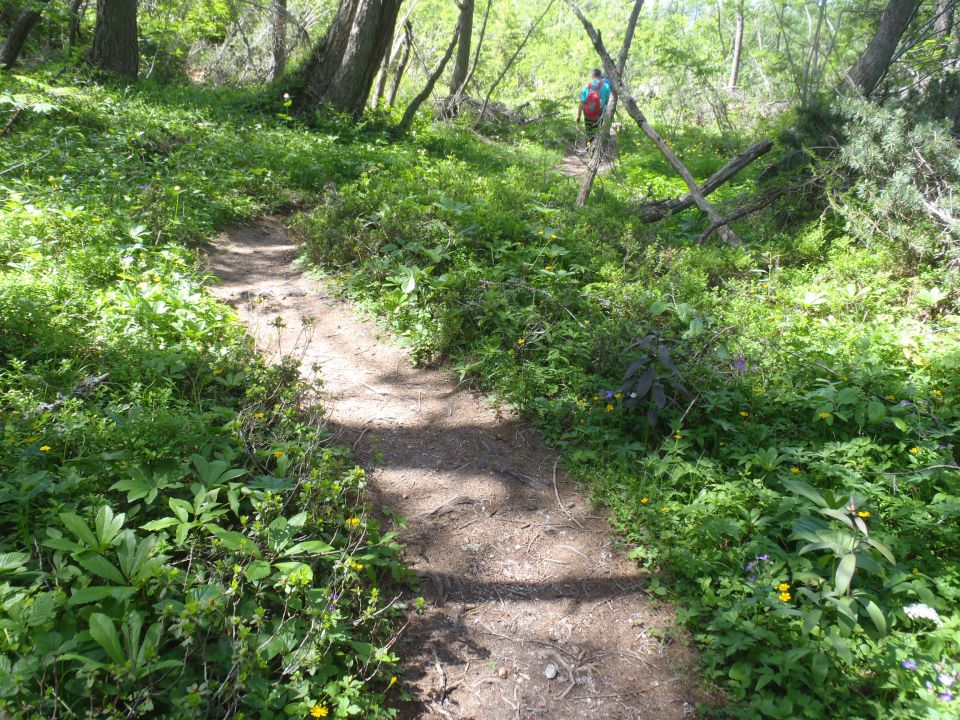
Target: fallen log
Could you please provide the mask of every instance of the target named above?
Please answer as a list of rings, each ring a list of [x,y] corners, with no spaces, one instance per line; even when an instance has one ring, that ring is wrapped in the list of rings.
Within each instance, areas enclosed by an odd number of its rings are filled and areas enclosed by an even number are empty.
[[[772,149],[773,143],[767,138],[756,143],[748,148],[707,179],[700,188],[703,196],[708,196],[721,186],[730,180],[741,170]],[[639,219],[646,224],[662,220],[673,214],[689,208],[695,205],[694,198],[688,193],[680,197],[655,201],[639,206]]]
[[[699,237],[698,241],[701,245],[715,232],[742,218],[755,213],[765,208],[784,195],[798,190],[812,183],[812,179],[802,183],[793,183],[774,189],[755,199],[738,207],[722,218],[712,221]]]

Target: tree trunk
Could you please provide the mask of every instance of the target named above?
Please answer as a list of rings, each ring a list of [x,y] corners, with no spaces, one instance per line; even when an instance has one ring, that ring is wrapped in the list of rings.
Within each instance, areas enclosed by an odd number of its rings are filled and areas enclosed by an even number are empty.
[[[357,118],[362,114],[377,71],[392,39],[401,0],[341,0],[339,8],[324,38],[315,47],[300,72],[303,87],[294,103],[295,111],[300,115],[314,113],[321,103],[329,103],[336,111],[350,114]]]
[[[844,84],[845,88],[857,90],[864,96],[868,96],[874,91],[889,68],[890,62],[902,36],[914,16],[921,0],[889,0],[881,18],[876,34],[855,63],[847,72]]]
[[[743,42],[745,21],[743,4],[742,0],[737,4],[735,26],[735,33],[733,43],[733,51],[728,89],[732,91],[737,88],[741,64]]]
[[[597,135],[597,141],[594,145],[585,176],[582,180],[577,199],[577,205],[581,207],[586,204],[603,160],[612,144],[612,122],[616,112],[617,104],[617,97],[615,93],[609,100],[604,115],[603,123]],[[623,42],[618,58],[617,67],[620,77],[622,77],[640,13],[644,0],[636,0],[628,22]]]
[[[137,0],[97,0],[97,15],[92,48],[88,55],[88,62],[98,69],[132,79],[136,79],[139,67],[139,56],[137,22]]]
[[[953,28],[955,9],[955,0],[939,0],[936,11],[935,28],[937,35],[941,37],[948,37],[951,33]]]
[[[404,25],[404,44],[402,54],[394,76],[394,80],[388,101],[389,107],[395,104],[402,78],[408,63],[413,41],[413,33],[411,20],[407,20]]]
[[[615,90],[622,101],[626,110],[641,129],[654,143],[668,162],[683,179],[698,208],[705,213],[712,224],[724,222],[715,208],[707,202],[691,173],[676,156],[669,146],[650,124],[623,83],[617,67],[608,53],[598,32],[572,0],[566,1],[581,21],[603,63],[604,68]],[[736,234],[725,224],[719,227],[719,233],[730,246],[738,246],[742,243]]]
[[[67,46],[70,51],[76,46],[79,36],[80,27],[87,5],[87,0],[72,0],[69,15],[69,22]]]
[[[271,0],[272,46],[272,56],[271,79],[275,81],[281,77],[286,69],[287,53],[286,30],[287,6],[287,0]]]
[[[453,36],[453,37],[438,66],[433,73],[429,76],[427,84],[423,89],[411,102],[406,109],[400,123],[399,127],[404,130],[408,129],[418,109],[430,94],[439,78],[442,74],[452,56],[460,35],[459,21]]]
[[[17,5],[16,0],[0,0],[0,24],[8,28],[12,26],[15,21],[17,16],[15,11]]]
[[[456,96],[470,69],[470,54],[472,39],[475,0],[460,0],[459,41],[455,63],[450,86],[450,96]]]
[[[20,14],[8,33],[7,38],[0,53],[0,65],[9,70],[16,62],[31,30],[41,16],[41,10],[35,6],[20,13]]]

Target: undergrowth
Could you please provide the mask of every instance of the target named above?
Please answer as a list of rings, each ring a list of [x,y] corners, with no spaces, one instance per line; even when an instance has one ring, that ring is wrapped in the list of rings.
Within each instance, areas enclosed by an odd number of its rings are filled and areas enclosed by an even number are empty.
[[[205,292],[206,277],[196,248],[219,226],[309,198],[328,182],[352,178],[368,164],[382,138],[343,128],[309,134],[266,112],[251,111],[246,94],[140,86],[120,90],[46,83],[42,76],[0,77],[0,125],[13,120],[0,147],[0,410],[0,716],[21,718],[390,717],[385,695],[398,692],[391,675],[395,611],[382,589],[402,576],[397,545],[365,510],[363,472],[323,429],[322,415],[292,361],[268,367],[257,356],[233,313]]]
[[[747,243],[743,249],[695,242],[704,224],[693,212],[647,227],[634,218],[643,196],[665,197],[683,192],[651,147],[628,132],[620,136],[620,168],[602,181],[586,209],[575,208],[576,182],[549,171],[560,155],[518,134],[498,144],[450,126],[421,132],[414,146],[393,146],[371,170],[325,194],[321,206],[294,219],[307,255],[408,341],[420,361],[448,360],[456,369],[536,418],[547,436],[564,447],[568,468],[611,508],[638,561],[661,574],[700,648],[707,675],[723,690],[729,702],[707,714],[717,717],[950,717],[960,661],[960,567],[955,538],[960,511],[960,480],[955,461],[960,365],[956,275],[949,268],[953,245],[882,233],[879,220],[867,234],[865,216],[888,212],[873,201],[884,175],[833,168],[849,180],[837,187],[832,211],[811,214],[800,198],[782,212],[737,224]],[[738,140],[692,132],[671,138],[699,178],[717,170]],[[890,162],[881,143],[860,133],[849,145],[866,167]],[[753,187],[750,172],[715,197],[724,198]],[[901,231],[923,204],[916,202],[894,218]],[[801,218],[796,228],[784,227],[781,217]],[[917,217],[917,233],[930,229]]]

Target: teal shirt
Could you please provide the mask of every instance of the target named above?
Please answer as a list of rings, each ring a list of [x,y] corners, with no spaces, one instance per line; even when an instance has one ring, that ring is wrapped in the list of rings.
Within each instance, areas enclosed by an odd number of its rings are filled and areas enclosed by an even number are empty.
[[[605,110],[611,93],[611,87],[609,81],[605,78],[598,80],[592,80],[585,85],[580,95],[580,100],[581,104],[586,102],[587,97],[592,89],[596,89],[595,83],[600,83],[599,92],[602,106]]]

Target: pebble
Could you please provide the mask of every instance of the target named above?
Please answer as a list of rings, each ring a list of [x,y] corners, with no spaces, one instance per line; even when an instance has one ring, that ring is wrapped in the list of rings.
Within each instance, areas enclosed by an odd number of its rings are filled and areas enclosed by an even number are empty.
[[[501,679],[505,679],[508,677],[509,673],[508,669],[504,667],[501,667],[498,671],[498,675]]]
[[[552,663],[546,665],[544,669],[543,673],[546,678],[551,680],[555,678],[558,674],[558,670],[556,666]]]

